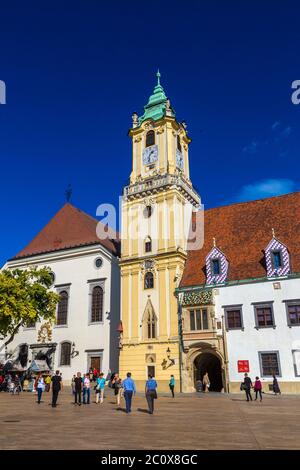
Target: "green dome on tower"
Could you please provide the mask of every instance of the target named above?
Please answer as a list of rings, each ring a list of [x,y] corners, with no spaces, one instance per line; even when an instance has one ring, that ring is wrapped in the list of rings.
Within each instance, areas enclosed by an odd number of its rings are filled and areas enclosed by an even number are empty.
[[[157,84],[154,89],[152,94],[149,98],[147,105],[144,106],[144,114],[139,119],[139,125],[143,122],[148,119],[158,120],[162,118],[166,115],[166,110],[168,110],[168,115],[175,117],[175,112],[171,107],[168,99],[163,88],[160,83],[160,77],[161,75],[158,69],[156,76],[157,76]]]

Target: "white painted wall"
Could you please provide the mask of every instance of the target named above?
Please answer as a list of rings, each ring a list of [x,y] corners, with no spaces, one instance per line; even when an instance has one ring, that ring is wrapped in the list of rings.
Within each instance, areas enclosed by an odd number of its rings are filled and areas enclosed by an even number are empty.
[[[279,351],[280,363],[282,375],[279,381],[300,381],[300,377],[296,377],[292,350],[300,349],[300,326],[289,327],[287,323],[286,308],[283,300],[293,300],[300,299],[300,279],[289,279],[252,283],[218,288],[215,297],[217,318],[221,319],[226,305],[242,304],[244,330],[230,330],[226,332],[229,364],[230,381],[242,381],[243,373],[238,373],[237,360],[249,360],[250,366],[250,375],[252,379],[261,375],[258,351]],[[273,306],[276,328],[263,328],[256,330],[255,325],[255,318],[253,302],[267,302],[274,301]],[[273,282],[280,282],[281,289],[274,290]],[[271,380],[266,377],[263,381]]]
[[[117,327],[119,319],[120,304],[120,278],[117,258],[100,245],[90,247],[83,247],[20,260],[9,261],[3,268],[13,268],[17,267],[24,268],[34,265],[39,267],[48,266],[55,274],[55,286],[69,283],[69,301],[68,322],[67,326],[53,326],[52,342],[58,343],[55,355],[55,362],[54,369],[58,368],[62,372],[64,381],[68,382],[77,371],[86,372],[88,367],[88,355],[87,350],[98,350],[103,349],[102,370],[106,374],[109,368],[113,371],[118,370],[118,338]],[[104,284],[104,294],[103,323],[90,324],[89,319],[90,297],[90,286],[88,281],[102,279]],[[37,343],[37,336],[40,324],[37,324],[35,329],[22,329],[15,337],[13,342],[8,346],[8,350],[13,350],[21,343],[33,344]],[[71,366],[60,366],[60,344],[64,341],[75,342],[75,350],[79,351],[79,355],[71,360]],[[102,267],[98,269],[94,266],[96,257],[101,257],[103,261]]]

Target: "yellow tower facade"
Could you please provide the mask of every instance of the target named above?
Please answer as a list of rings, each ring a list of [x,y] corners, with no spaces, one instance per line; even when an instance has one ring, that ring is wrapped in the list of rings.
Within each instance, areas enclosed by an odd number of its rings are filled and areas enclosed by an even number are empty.
[[[122,203],[122,224],[121,231],[122,243],[121,272],[121,316],[122,328],[120,342],[120,376],[124,378],[127,372],[131,372],[139,390],[143,390],[148,374],[155,375],[160,390],[167,390],[171,373],[178,385],[180,378],[180,349],[177,300],[175,296],[175,289],[179,284],[185,264],[187,252],[187,243],[193,210],[199,206],[200,198],[193,188],[189,175],[189,149],[190,139],[187,134],[186,125],[176,120],[175,113],[160,83],[160,75],[158,71],[156,86],[141,117],[134,113],[132,127],[129,132],[132,142],[132,168],[129,185],[124,188]]]

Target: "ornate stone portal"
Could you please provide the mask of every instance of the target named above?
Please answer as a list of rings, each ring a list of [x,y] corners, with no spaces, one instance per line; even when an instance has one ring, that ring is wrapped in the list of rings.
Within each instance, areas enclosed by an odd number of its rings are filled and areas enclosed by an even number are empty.
[[[182,336],[183,342],[182,365],[182,380],[184,392],[194,392],[197,388],[197,383],[201,382],[205,371],[210,375],[212,390],[217,391],[226,391],[226,366],[222,324],[215,318],[214,290],[198,290],[182,291],[179,295],[182,308]],[[193,327],[191,317],[193,317]],[[199,325],[195,323],[199,321]]]

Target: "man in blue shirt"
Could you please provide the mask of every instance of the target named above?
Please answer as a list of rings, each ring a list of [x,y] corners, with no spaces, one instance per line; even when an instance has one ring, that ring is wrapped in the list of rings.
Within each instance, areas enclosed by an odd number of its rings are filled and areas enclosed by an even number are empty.
[[[129,371],[127,374],[127,378],[123,381],[124,397],[126,405],[126,413],[130,413],[131,411],[131,407],[132,397],[136,392],[136,388],[135,383],[131,378],[131,374]]]
[[[156,380],[151,376],[153,375],[149,375],[145,387],[145,392],[149,410],[149,414],[153,414],[154,410],[154,401],[157,397],[157,391],[156,393],[157,384]]]

